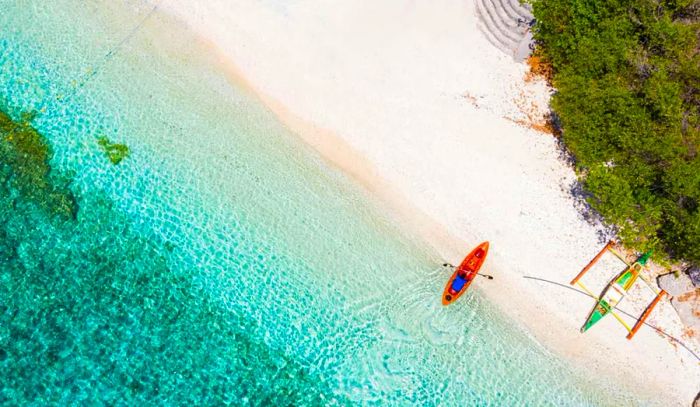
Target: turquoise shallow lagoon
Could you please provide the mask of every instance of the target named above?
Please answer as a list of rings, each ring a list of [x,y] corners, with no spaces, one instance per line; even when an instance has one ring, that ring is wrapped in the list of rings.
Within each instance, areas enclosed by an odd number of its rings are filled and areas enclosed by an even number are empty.
[[[449,273],[436,267],[443,261],[386,219],[383,208],[298,141],[251,95],[227,79],[204,47],[166,16],[156,11],[137,31],[132,31],[152,8],[144,2],[0,0],[0,109],[17,121],[27,112],[37,113],[30,122],[51,149],[46,189],[70,198],[75,210],[58,214],[44,194],[27,192],[17,168],[4,156],[0,167],[0,405],[67,404],[344,405],[631,405],[633,396],[570,368],[499,314],[474,291],[452,307],[441,307],[439,295]],[[107,159],[98,141],[100,137],[129,146],[130,155],[116,166]],[[0,141],[8,144],[6,131]]]

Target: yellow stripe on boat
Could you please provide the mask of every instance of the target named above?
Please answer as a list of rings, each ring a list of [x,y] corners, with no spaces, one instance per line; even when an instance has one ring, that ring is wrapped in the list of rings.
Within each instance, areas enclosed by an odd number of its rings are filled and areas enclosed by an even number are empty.
[[[615,311],[614,312],[612,306],[608,312],[612,314],[630,333],[632,329]],[[600,303],[600,298],[598,297],[582,283],[579,281],[577,284],[583,289],[599,303]]]

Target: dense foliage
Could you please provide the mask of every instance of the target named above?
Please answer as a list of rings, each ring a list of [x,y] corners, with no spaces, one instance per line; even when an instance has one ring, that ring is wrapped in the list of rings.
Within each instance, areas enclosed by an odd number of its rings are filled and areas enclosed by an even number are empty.
[[[591,206],[619,228],[620,237],[625,244],[641,250],[657,248],[673,257],[700,262],[700,50],[700,0],[532,0],[536,20],[535,35],[540,55],[553,69],[552,83],[557,90],[551,105],[561,122],[565,144],[574,156]]]

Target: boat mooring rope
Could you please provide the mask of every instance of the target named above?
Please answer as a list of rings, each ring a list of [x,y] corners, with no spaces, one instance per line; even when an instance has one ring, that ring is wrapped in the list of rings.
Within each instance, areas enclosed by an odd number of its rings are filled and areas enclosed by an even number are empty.
[[[645,321],[643,324],[653,329],[657,332],[667,337],[681,346],[685,349],[695,358],[700,362],[700,356],[696,353],[680,340],[671,335],[659,328]],[[591,298],[595,299],[596,298],[587,293],[569,285],[537,277],[531,276],[523,276],[523,278],[547,283],[559,286],[576,292]],[[623,314],[632,318],[637,319],[634,315],[619,308],[614,309],[618,311]]]
[[[164,0],[159,0],[137,25],[132,28],[126,36],[125,36],[104,55],[101,60],[97,63],[76,81],[73,89],[66,95],[60,95],[55,98],[58,100],[65,100],[69,99],[101,70],[108,61],[114,57],[123,46],[125,44],[139,31],[155,12]]]

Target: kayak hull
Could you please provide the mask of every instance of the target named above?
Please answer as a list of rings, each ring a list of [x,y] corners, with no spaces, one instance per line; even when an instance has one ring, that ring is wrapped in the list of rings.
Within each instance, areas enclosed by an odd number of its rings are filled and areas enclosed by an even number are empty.
[[[476,275],[486,259],[489,247],[489,242],[483,242],[469,253],[455,270],[445,287],[442,296],[442,304],[446,306],[453,303],[466,292],[476,277]],[[450,290],[461,272],[465,275],[466,283],[462,278],[459,285],[459,291]]]

